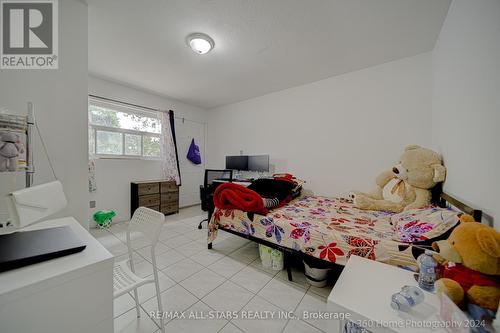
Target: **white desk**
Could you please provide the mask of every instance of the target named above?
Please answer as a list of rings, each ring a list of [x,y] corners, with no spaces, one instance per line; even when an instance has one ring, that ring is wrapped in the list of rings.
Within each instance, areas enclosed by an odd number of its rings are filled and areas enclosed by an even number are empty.
[[[59,333],[82,332],[113,332],[113,326],[113,256],[71,216],[60,219],[45,221],[25,229],[30,230],[69,225],[78,237],[84,241],[86,248],[81,252],[36,264],[5,272],[0,273],[0,332],[21,332],[25,333],[36,332]]]
[[[253,183],[250,181],[244,181],[232,180],[231,183],[240,185],[246,187],[247,187]],[[229,182],[228,180],[216,179],[212,181],[215,183],[225,183]]]
[[[407,320],[428,324],[441,322],[437,314],[439,310],[439,301],[436,295],[426,292],[424,302],[414,307],[409,313],[397,312],[390,307],[390,300],[392,295],[400,290],[403,285],[419,286],[413,277],[414,273],[393,266],[356,256],[351,256],[342,273],[328,297],[328,312],[333,313],[349,313],[351,321],[355,322],[359,321],[372,324],[365,328],[374,333],[385,332],[402,332],[406,333],[423,332],[430,332],[430,328],[419,328],[414,326],[418,325],[402,323]],[[328,333],[337,333],[342,332],[343,320],[330,320],[328,327]],[[393,328],[383,327],[374,327],[377,321],[383,325],[391,324]],[[432,331],[434,333],[448,332],[441,327]]]

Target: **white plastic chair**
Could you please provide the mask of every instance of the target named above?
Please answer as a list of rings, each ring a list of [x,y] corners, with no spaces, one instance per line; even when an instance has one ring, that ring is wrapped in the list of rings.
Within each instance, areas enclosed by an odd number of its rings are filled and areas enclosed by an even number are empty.
[[[148,283],[154,283],[156,288],[156,293],[158,305],[158,310],[161,314],[160,318],[161,330],[164,333],[163,309],[160,294],[158,274],[155,252],[155,247],[158,241],[161,229],[165,219],[164,214],[145,207],[139,207],[134,213],[127,230],[126,235],[129,259],[115,264],[113,274],[114,299],[133,290],[136,307],[137,317],[140,318],[140,311],[137,288]],[[153,270],[153,278],[145,279],[138,276],[135,273],[134,265],[132,257],[133,253],[130,235],[131,232],[141,232],[151,243],[151,254]]]

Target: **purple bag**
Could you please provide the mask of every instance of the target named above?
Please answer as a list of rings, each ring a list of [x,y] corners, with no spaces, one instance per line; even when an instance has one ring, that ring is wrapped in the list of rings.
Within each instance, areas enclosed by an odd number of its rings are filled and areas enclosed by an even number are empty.
[[[193,137],[187,155],[187,159],[191,161],[193,163],[197,165],[201,164],[202,163],[200,151],[199,147],[195,142]]]

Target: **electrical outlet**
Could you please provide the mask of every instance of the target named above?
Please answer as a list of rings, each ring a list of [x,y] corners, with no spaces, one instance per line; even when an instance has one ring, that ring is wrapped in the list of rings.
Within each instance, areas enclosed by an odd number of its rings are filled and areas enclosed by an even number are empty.
[[[90,206],[90,208],[95,208],[96,206],[96,202],[97,201],[93,200],[89,202]]]

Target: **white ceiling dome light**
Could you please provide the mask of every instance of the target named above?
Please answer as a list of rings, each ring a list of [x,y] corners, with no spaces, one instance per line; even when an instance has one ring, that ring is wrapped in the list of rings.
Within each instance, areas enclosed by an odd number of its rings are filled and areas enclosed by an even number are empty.
[[[190,34],[187,38],[187,43],[195,53],[200,54],[205,54],[212,50],[214,48],[215,44],[212,38],[205,34],[201,33],[192,33],[194,34]]]

